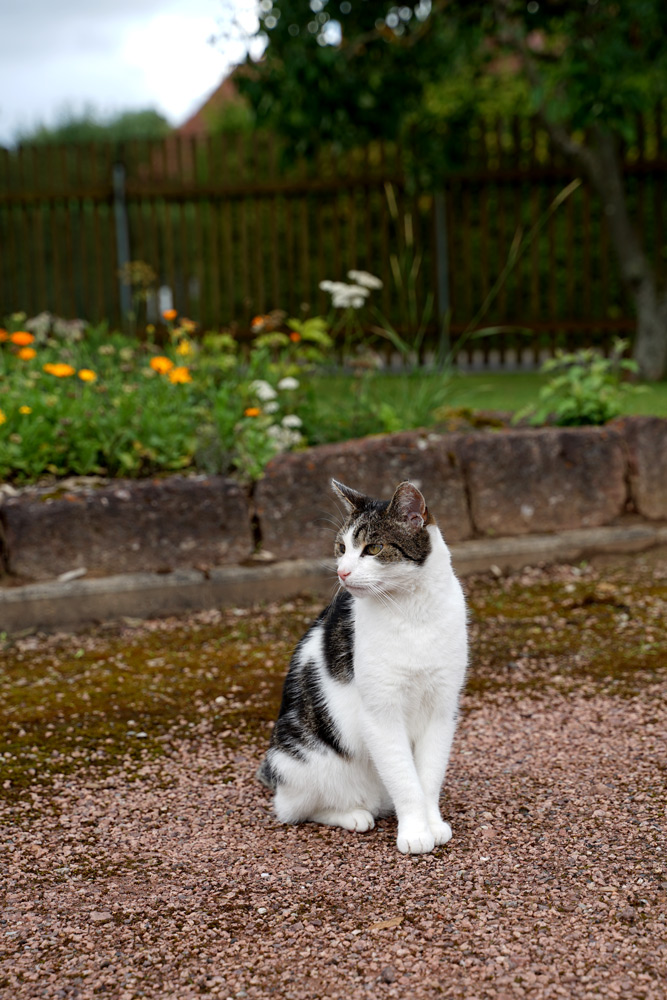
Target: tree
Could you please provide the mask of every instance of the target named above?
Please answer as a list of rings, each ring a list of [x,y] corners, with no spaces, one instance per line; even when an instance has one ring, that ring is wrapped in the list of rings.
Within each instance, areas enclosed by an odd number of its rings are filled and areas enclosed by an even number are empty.
[[[350,146],[375,137],[394,138],[410,119],[418,121],[430,88],[464,76],[471,86],[461,98],[457,116],[468,116],[476,103],[476,83],[493,76],[501,87],[503,67],[524,84],[531,110],[547,130],[553,145],[584,174],[601,199],[623,281],[634,302],[638,319],[634,350],[643,377],[654,380],[667,376],[667,289],[659,287],[655,265],[650,262],[629,210],[620,147],[636,137],[638,115],[667,96],[667,4],[662,0],[526,0],[433,0],[400,4],[360,0],[274,0],[261,0],[259,34],[266,37],[266,51],[241,84],[255,108],[258,122],[280,130],[297,150],[310,153],[324,140]]]

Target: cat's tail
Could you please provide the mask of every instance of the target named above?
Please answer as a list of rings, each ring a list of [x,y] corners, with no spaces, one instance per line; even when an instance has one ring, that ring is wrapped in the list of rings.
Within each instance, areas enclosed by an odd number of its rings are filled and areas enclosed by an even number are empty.
[[[277,778],[275,772],[266,757],[265,757],[256,772],[256,777],[258,781],[270,790],[275,791],[277,784]]]

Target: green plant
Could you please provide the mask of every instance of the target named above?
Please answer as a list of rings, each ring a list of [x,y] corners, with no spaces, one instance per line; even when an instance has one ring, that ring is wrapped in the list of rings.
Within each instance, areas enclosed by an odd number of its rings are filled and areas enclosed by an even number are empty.
[[[372,305],[371,310],[378,324],[372,331],[388,338],[401,354],[404,362],[418,362],[424,337],[432,318],[435,301],[433,290],[428,292],[423,302],[420,301],[419,292],[423,255],[415,243],[412,213],[399,211],[393,185],[386,181],[385,190],[387,204],[394,227],[394,250],[390,255],[390,266],[394,286],[392,298],[393,321],[389,320],[378,307]]]
[[[132,305],[127,318],[130,332],[133,336],[136,331],[138,321],[145,320],[148,299],[154,291],[157,283],[157,275],[151,265],[141,260],[135,260],[126,262],[118,271],[118,275],[122,283],[131,289],[131,299]]]
[[[624,373],[636,374],[638,369],[637,363],[624,357],[628,342],[617,338],[610,356],[606,358],[591,348],[573,353],[557,352],[556,357],[547,361],[542,365],[541,372],[552,377],[540,391],[537,406],[528,406],[516,414],[515,421],[526,418],[533,424],[541,424],[551,421],[560,426],[602,425],[620,415],[623,409],[623,400],[626,393],[642,391],[640,387],[623,380]]]
[[[321,319],[289,320],[287,333],[276,331],[260,334],[246,351],[227,333],[208,332],[196,339],[194,322],[165,313],[169,342],[163,347],[138,341],[102,326],[85,328],[76,339],[54,333],[63,325],[50,319],[36,334],[25,328],[25,315],[15,314],[0,333],[0,478],[24,483],[46,476],[86,475],[141,476],[193,467],[206,472],[233,472],[245,480],[257,479],[274,454],[304,443],[299,408],[307,405],[300,378],[322,363],[331,344]]]

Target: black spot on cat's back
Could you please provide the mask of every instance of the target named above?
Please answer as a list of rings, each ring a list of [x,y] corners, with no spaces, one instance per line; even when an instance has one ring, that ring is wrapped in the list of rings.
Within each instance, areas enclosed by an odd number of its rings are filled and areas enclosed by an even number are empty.
[[[304,654],[304,648],[316,632],[321,632],[322,666],[333,679],[340,683],[349,683],[353,677],[354,627],[351,608],[352,598],[348,592],[339,593],[303,636],[294,652],[284,684],[280,709],[271,740],[271,746],[287,753],[296,759],[305,760],[309,751],[322,744],[345,757],[346,751],[340,740],[339,730],[329,711],[316,656]],[[278,779],[269,762],[259,776],[269,787]]]
[[[329,606],[323,611],[318,620],[323,629],[323,651],[325,663],[328,673],[336,680],[342,683],[350,683],[354,675],[354,625],[352,611],[353,598],[349,592],[344,591],[337,594]]]
[[[308,661],[304,666],[302,681],[302,722],[304,733],[311,733],[319,742],[328,746],[340,755],[345,756],[345,749],[341,743],[338,729],[327,707],[325,698],[321,688],[318,670],[315,661]]]

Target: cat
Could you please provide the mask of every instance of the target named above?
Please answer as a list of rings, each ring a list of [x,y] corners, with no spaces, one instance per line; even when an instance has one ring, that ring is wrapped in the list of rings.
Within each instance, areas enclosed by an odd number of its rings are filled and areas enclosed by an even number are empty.
[[[268,749],[256,777],[274,791],[274,809],[278,820],[285,823],[310,821],[362,832],[374,828],[376,818],[394,813],[398,821],[397,846],[400,853],[423,854],[451,839],[451,827],[440,817],[439,800],[456,725],[457,705],[467,666],[467,613],[462,589],[452,569],[449,550],[419,489],[407,481],[398,485],[390,501],[375,500],[332,479],[332,488],[344,501],[348,514],[335,539],[339,591],[296,646],[285,680],[281,704]]]

